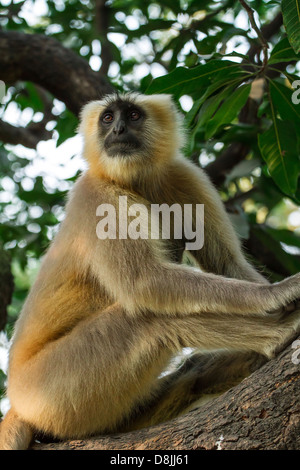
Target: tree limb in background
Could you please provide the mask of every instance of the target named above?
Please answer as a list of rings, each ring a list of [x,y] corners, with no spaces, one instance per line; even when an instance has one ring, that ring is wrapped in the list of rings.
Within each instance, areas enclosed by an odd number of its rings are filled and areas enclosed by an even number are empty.
[[[36,90],[43,105],[43,119],[37,122],[32,122],[25,127],[20,127],[12,125],[0,119],[0,141],[9,144],[16,145],[20,144],[28,148],[35,149],[40,141],[44,140],[48,140],[52,138],[52,132],[47,130],[46,127],[49,121],[57,120],[57,117],[53,115],[52,111],[53,105],[53,101],[47,92],[42,87],[35,85]]]
[[[262,66],[263,70],[267,65],[268,59],[268,54],[267,52],[268,48],[268,44],[262,32],[258,27],[255,20],[254,15],[254,10],[243,0],[239,0],[241,4],[246,11],[252,28],[253,28],[256,33],[260,43],[263,53],[264,57]]]
[[[283,24],[282,12],[279,12],[270,23],[267,24],[262,26],[261,31],[261,32],[266,41],[267,40],[271,39],[280,29],[280,28]],[[254,43],[250,48],[247,53],[249,57],[250,61],[253,61],[255,56],[260,49],[260,45],[256,43]]]
[[[100,74],[107,75],[109,67],[113,59],[113,56],[110,43],[109,42],[107,36],[109,26],[110,12],[110,7],[106,4],[106,0],[96,0],[95,5],[95,15],[97,32],[98,32],[100,36],[101,48],[101,56],[102,64],[100,70]]]
[[[47,36],[32,34],[27,34],[14,31],[0,31],[0,77],[7,85],[20,81],[30,81],[41,86],[48,91],[56,98],[65,103],[69,110],[77,116],[84,104],[91,100],[98,99],[105,94],[113,91],[113,87],[108,82],[105,77],[92,70],[86,61],[54,39]]]
[[[38,143],[42,140],[49,140],[52,136],[52,132],[46,130],[40,122],[36,123],[32,123],[27,127],[24,128],[15,126],[0,120],[0,141],[1,141],[7,144],[17,145],[20,144],[28,148],[35,149]]]

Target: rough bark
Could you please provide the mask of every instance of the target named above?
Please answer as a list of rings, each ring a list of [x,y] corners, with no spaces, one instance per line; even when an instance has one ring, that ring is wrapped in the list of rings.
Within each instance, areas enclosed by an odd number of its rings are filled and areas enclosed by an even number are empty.
[[[43,87],[60,100],[65,103],[69,110],[78,115],[83,105],[90,100],[99,99],[102,95],[114,91],[104,76],[92,70],[86,61],[54,39],[46,36],[34,34],[28,34],[12,31],[0,31],[0,79],[9,84],[18,81],[30,81]]]
[[[276,359],[270,361],[229,391],[200,408],[193,410],[185,415],[167,423],[130,433],[107,436],[98,436],[84,440],[74,440],[60,443],[36,444],[31,448],[35,450],[217,450],[300,450],[300,364],[296,364],[300,355],[295,354],[296,350],[289,345]]]

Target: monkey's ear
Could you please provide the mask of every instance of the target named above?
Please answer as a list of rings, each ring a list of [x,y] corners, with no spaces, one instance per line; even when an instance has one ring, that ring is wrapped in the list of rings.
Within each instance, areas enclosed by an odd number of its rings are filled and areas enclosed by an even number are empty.
[[[80,121],[79,125],[77,129],[78,133],[86,137],[91,135],[97,130],[97,126],[99,117],[101,110],[101,101],[91,101],[84,106],[81,111],[80,116]]]

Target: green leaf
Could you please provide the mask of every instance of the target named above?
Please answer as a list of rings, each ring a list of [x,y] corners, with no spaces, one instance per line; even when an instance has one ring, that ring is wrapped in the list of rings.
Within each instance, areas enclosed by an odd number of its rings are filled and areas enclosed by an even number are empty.
[[[191,127],[194,120],[198,112],[200,107],[202,104],[202,98],[199,98],[199,99],[195,101],[191,109],[186,113],[185,118],[185,124],[186,128],[187,128]]]
[[[283,121],[279,120],[273,116],[273,124],[268,130],[258,136],[258,142],[262,157],[267,164],[268,169],[273,180],[284,193],[290,196],[295,196],[300,169],[299,146],[296,132],[293,125],[290,121]]]
[[[198,126],[201,126],[205,124],[215,113],[217,109],[222,102],[229,94],[233,89],[235,87],[229,86],[225,88],[220,92],[212,96],[205,101],[202,106],[199,113],[198,120]]]
[[[282,0],[282,6],[283,20],[284,24],[288,37],[290,43],[294,50],[296,54],[300,52],[300,0]]]
[[[55,128],[59,135],[56,146],[60,145],[69,138],[73,136],[76,130],[76,128],[78,124],[78,119],[73,115],[75,114],[71,113],[67,108],[60,116]]]
[[[227,174],[226,179],[226,184],[238,178],[242,178],[242,177],[251,175],[252,171],[260,166],[261,163],[259,159],[252,159],[250,160],[243,160],[233,167],[233,169]]]
[[[268,232],[275,239],[287,245],[300,248],[300,236],[296,233],[290,230],[284,229],[276,229],[272,227],[265,227],[266,232]]]
[[[269,174],[265,175],[263,170],[256,183],[256,190],[252,194],[252,199],[257,203],[265,205],[270,211],[278,204],[279,204],[282,199],[282,193],[279,188]]]
[[[211,60],[210,62],[190,69],[182,67],[178,67],[169,74],[156,78],[150,85],[146,91],[147,94],[162,93],[172,94],[176,97],[180,97],[184,94],[196,94],[197,99],[202,93],[212,82],[215,78],[217,73],[225,75],[233,71],[233,70],[240,74],[244,74],[239,64],[225,60]]]
[[[300,262],[298,258],[287,253],[282,247],[281,243],[275,235],[275,231],[272,232],[263,225],[256,225],[251,229],[253,234],[257,240],[257,244],[259,243],[266,248],[265,249],[271,253],[280,264],[278,267],[280,271],[288,271],[292,274],[299,272],[300,266]]]
[[[231,123],[237,116],[238,112],[243,107],[247,100],[251,89],[251,84],[247,84],[239,87],[227,98],[224,101],[214,115],[212,119],[208,121],[207,126],[206,135],[205,133],[206,138],[210,138],[218,129],[222,125]]]
[[[44,110],[44,105],[42,100],[34,84],[30,82],[26,82],[24,88],[20,90],[17,94],[15,98],[15,102],[17,102],[22,110],[27,109],[25,108],[30,107],[36,112],[43,112]]]
[[[289,120],[295,122],[296,126],[300,126],[300,107],[294,104],[292,100],[292,95],[294,92],[294,90],[287,87],[282,84],[278,81],[270,80],[270,90],[272,101],[276,109],[280,114],[281,118],[284,120]]]
[[[225,76],[224,73],[222,78],[218,79],[218,75],[217,74],[214,80],[216,81],[206,88],[204,93],[200,98],[195,101],[190,111],[186,114],[185,119],[185,123],[187,127],[191,126],[201,106],[202,106],[200,113],[202,114],[206,108],[207,108],[214,102],[218,100],[219,104],[227,95],[229,91],[233,89],[233,86],[224,88],[227,85],[236,85],[237,87],[238,82],[242,82],[246,76],[239,76],[237,79],[235,73],[227,73]],[[203,124],[198,121],[197,126],[198,127]],[[221,89],[218,93],[211,97],[215,92]],[[218,103],[215,108],[210,115],[211,116],[217,107]],[[208,110],[205,112],[209,112],[209,108]]]
[[[269,65],[281,62],[292,61],[297,61],[300,59],[300,55],[295,53],[295,52],[291,46],[288,39],[284,38],[274,47],[270,55],[268,62]]]
[[[244,212],[240,208],[237,212],[228,214],[231,222],[235,230],[239,237],[240,238],[244,239],[248,239],[249,237],[250,230],[249,223]]]
[[[187,116],[186,123],[189,123],[190,119],[199,111],[198,120],[196,125],[192,133],[190,138],[190,142],[193,148],[197,133],[198,133],[202,126],[206,124],[216,111],[221,102],[225,99],[233,88],[228,86],[220,92],[216,94],[209,98],[205,101],[201,98],[195,102],[193,107]]]

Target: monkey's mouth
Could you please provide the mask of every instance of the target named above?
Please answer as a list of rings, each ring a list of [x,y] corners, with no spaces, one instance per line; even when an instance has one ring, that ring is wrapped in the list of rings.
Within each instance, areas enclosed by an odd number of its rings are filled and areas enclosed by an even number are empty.
[[[141,148],[140,144],[137,140],[133,139],[135,140],[115,140],[108,143],[105,146],[106,151],[109,156],[124,155],[124,156],[129,155],[133,153],[137,150]]]

